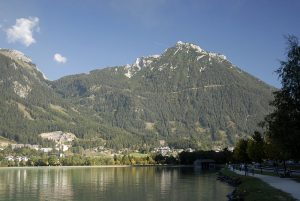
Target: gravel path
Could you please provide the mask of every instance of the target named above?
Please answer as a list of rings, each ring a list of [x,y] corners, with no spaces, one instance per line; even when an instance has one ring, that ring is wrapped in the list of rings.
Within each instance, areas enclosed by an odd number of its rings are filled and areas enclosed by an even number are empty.
[[[273,187],[279,189],[292,195],[295,199],[300,200],[300,183],[299,183],[288,178],[283,178],[272,176],[257,174],[252,175],[249,171],[248,176],[252,176],[258,178],[267,183]],[[245,175],[244,171],[234,170],[234,172],[241,175]]]

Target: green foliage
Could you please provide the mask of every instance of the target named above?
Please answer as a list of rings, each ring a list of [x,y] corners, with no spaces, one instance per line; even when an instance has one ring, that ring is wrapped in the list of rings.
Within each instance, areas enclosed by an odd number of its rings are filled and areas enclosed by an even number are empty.
[[[300,159],[300,89],[300,48],[297,37],[292,36],[287,37],[288,43],[288,50],[287,57],[286,61],[282,61],[280,68],[276,71],[281,79],[282,88],[274,93],[275,97],[274,101],[272,103],[275,109],[272,113],[267,116],[265,120],[267,129],[267,133],[270,143],[274,144],[279,151],[281,159],[293,158],[294,159]]]
[[[239,178],[241,181],[241,185],[240,185],[236,188],[237,192],[236,192],[239,197],[243,200],[248,201],[293,201],[295,200],[292,196],[287,193],[283,192],[282,191],[272,187],[258,178],[253,178],[255,177],[237,175],[237,174],[227,169],[223,169],[221,173],[232,178]]]
[[[84,149],[87,149],[96,148],[100,146],[104,146],[105,145],[105,141],[102,139],[94,138],[91,138],[87,139],[78,139],[74,141],[73,140],[72,146],[75,147],[80,147]]]
[[[84,151],[84,148],[81,146],[76,146],[71,148],[72,153],[78,154],[82,155]]]
[[[51,155],[48,159],[49,165],[52,166],[59,166],[60,164],[59,158],[55,155]]]
[[[260,132],[254,132],[254,134],[251,139],[248,140],[247,147],[247,151],[246,149],[247,154],[249,157],[251,161],[261,163],[265,156],[265,143],[263,138]]]
[[[178,149],[186,149],[188,148],[197,149],[199,148],[197,142],[198,141],[192,138],[185,139],[177,138],[173,138],[175,139],[171,139],[168,141],[168,145],[173,148]]]
[[[234,159],[239,162],[247,163],[251,161],[250,160],[247,152],[248,146],[248,144],[249,140],[247,139],[240,139],[237,143],[234,150],[233,155]]]
[[[62,158],[61,164],[64,166],[81,166],[86,164],[86,161],[84,157],[80,155],[76,154],[75,155],[66,157],[64,158]]]
[[[267,140],[265,143],[264,149],[266,156],[266,158],[273,160],[282,160],[284,157],[282,155],[283,152],[280,151],[280,149],[278,149],[278,147],[275,143],[270,141],[271,140]]]

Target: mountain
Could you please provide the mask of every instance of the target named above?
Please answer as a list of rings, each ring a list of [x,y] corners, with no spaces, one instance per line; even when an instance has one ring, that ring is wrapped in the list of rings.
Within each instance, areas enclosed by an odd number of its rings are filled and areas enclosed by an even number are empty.
[[[40,133],[47,131],[66,130],[73,131],[83,138],[83,134],[77,124],[83,123],[85,130],[87,133],[89,127],[84,122],[91,118],[82,117],[79,111],[80,109],[60,97],[56,93],[51,87],[51,83],[38,69],[36,65],[32,63],[31,59],[20,52],[15,50],[0,49],[0,89],[1,93],[0,100],[0,135],[18,142],[27,143],[41,143],[41,140],[36,136]],[[94,127],[99,127],[96,123]]]
[[[82,74],[67,76],[55,81],[46,80],[30,59],[19,52],[4,49],[0,49],[0,88],[3,94],[0,99],[0,135],[18,141],[37,141],[37,135],[44,132],[61,130],[75,133],[77,137],[86,139],[99,138],[106,142],[106,146],[115,148],[156,146],[160,140],[165,140],[171,147],[189,147],[207,149],[217,149],[233,145],[237,138],[250,135],[257,129],[257,125],[271,110],[268,104],[272,99],[272,92],[274,88],[243,71],[233,64],[223,55],[206,51],[196,45],[189,43],[178,42],[175,46],[167,49],[162,54],[139,58],[131,65],[111,67],[92,71],[87,74]]]
[[[272,97],[272,92],[274,88],[243,71],[228,61],[224,55],[208,52],[193,44],[189,43],[178,42],[175,46],[166,50],[163,54],[139,58],[131,65],[106,68],[92,71],[88,74],[83,74],[64,77],[54,82],[53,87],[63,98],[73,103],[90,109],[112,126],[121,128],[137,135],[142,135],[146,139],[164,139],[170,144],[178,148],[183,145],[207,149],[221,147],[234,144],[238,137],[250,135],[257,129],[257,125],[271,109],[268,104]]]

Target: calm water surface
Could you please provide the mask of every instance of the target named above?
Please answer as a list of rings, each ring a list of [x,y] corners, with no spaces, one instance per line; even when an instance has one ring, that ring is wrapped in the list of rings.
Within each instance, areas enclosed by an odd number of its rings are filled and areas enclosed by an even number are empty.
[[[58,201],[62,200],[79,201],[101,200],[116,201],[138,200],[153,201],[159,200],[186,201],[200,200],[207,201],[214,200],[219,201],[226,200],[226,194],[233,190],[231,187],[216,180],[216,176],[215,172],[204,172],[198,169],[185,167],[104,167],[51,167],[53,168],[44,167],[42,168],[0,168],[0,201],[24,201],[49,200]]]

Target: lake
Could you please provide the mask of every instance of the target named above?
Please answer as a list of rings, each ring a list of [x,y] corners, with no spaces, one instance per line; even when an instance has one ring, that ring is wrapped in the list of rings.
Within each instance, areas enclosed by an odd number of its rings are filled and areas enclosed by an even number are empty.
[[[35,168],[0,168],[0,200],[11,201],[24,201],[49,200],[57,201],[61,200],[76,201],[106,200],[111,201],[143,200],[148,201],[164,200],[181,201],[185,201],[201,200],[206,201],[215,200],[219,201],[226,200],[226,195],[234,189],[223,182],[217,181],[215,172],[207,172],[191,167],[37,167]]]

